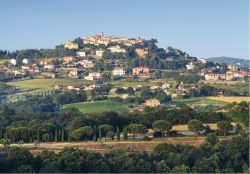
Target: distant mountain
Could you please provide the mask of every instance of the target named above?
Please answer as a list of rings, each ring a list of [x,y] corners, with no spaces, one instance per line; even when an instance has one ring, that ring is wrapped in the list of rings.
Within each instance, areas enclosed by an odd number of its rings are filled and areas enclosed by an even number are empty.
[[[216,63],[220,63],[235,64],[239,66],[237,67],[244,68],[250,68],[250,60],[237,58],[227,57],[214,57],[210,58],[206,58],[207,61],[211,61]]]

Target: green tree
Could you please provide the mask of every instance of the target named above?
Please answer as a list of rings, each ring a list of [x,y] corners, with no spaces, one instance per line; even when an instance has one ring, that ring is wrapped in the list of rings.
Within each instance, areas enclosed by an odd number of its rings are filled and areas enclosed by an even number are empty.
[[[127,130],[127,126],[124,126],[123,129],[123,140],[127,140],[128,139]]]
[[[102,131],[99,127],[98,129],[99,133],[99,141],[103,140],[102,139]]]
[[[113,127],[111,125],[107,124],[102,124],[104,125],[100,125],[99,128],[101,130],[101,134],[104,135],[106,141],[107,133],[110,132],[108,131],[113,132]]]
[[[167,102],[172,100],[171,97],[167,96],[165,92],[161,92],[159,93],[154,97],[157,99],[161,102]]]
[[[211,144],[212,145],[214,145],[218,143],[219,142],[219,138],[217,137],[216,133],[212,133],[208,134],[205,140],[207,142]]]
[[[5,149],[8,149],[9,145],[10,147],[11,141],[10,139],[3,138],[5,139],[1,139],[0,141],[0,145],[1,143],[3,145]]]
[[[128,127],[128,131],[133,134],[133,137],[135,137],[135,134],[141,134],[139,135],[146,133],[147,132],[147,128],[142,124],[130,124]]]
[[[33,159],[34,161],[32,154],[28,151],[30,150],[18,147],[11,147],[8,152],[8,154],[7,159],[9,160],[9,164],[12,166],[8,166],[12,169],[16,169],[22,165],[27,165],[32,164]]]
[[[172,127],[171,123],[167,122],[169,121],[163,120],[157,120],[152,123],[154,124],[152,124],[155,131],[159,131],[162,132],[162,138],[163,136],[163,132],[165,131],[169,131]]]
[[[243,102],[238,103],[238,104],[235,102],[227,105],[225,108],[227,112],[226,111],[226,115],[230,118],[235,122],[239,124],[247,131],[249,126],[249,102],[241,101]]]
[[[232,126],[230,121],[221,121],[217,122],[217,125],[219,130],[223,131],[224,136],[225,136],[227,132],[233,129],[233,126]]]
[[[46,133],[42,135],[42,140],[45,142],[49,141],[50,137],[51,136],[47,133]]]
[[[117,139],[117,141],[120,141],[120,130],[118,126],[117,127],[116,133]]]
[[[175,166],[171,171],[171,173],[188,173],[189,171],[189,167],[185,165],[177,165],[179,166]]]
[[[199,134],[200,131],[204,130],[204,127],[201,121],[196,119],[195,119],[188,121],[188,129],[191,131],[196,132],[194,133]]]
[[[70,136],[74,139],[78,141],[79,141],[79,140],[81,137],[82,136],[82,132],[78,130],[75,130],[71,132]]]
[[[40,133],[39,129],[37,130],[36,141],[39,142],[40,140]]]
[[[80,134],[86,138],[84,139],[88,138],[88,137],[93,135],[94,131],[92,127],[90,126],[85,126],[80,128],[76,131],[78,131],[82,133]]]
[[[62,129],[61,142],[64,142],[64,129]]]
[[[54,136],[55,142],[58,142],[58,132],[56,128],[55,133],[55,138]]]

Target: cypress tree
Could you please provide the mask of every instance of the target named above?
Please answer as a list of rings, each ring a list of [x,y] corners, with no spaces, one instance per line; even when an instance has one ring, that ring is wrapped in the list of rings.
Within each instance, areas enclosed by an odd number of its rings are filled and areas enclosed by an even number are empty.
[[[57,130],[55,130],[55,142],[59,141],[58,140]]]
[[[39,133],[40,135],[39,130],[37,130],[37,137],[36,138],[38,143],[40,141],[40,137]]]
[[[71,131],[69,131],[68,136],[68,142],[72,141],[71,140]]]
[[[118,125],[117,127],[116,135],[117,133],[116,137],[117,135],[117,141],[120,141],[120,131]]]
[[[101,141],[102,137],[102,133],[100,127],[99,129],[99,141]]]
[[[127,128],[128,127],[124,126],[123,131],[123,140],[127,140]]]
[[[62,129],[62,131],[61,142],[64,142],[64,129]]]
[[[97,130],[95,126],[94,129],[93,141],[97,141]]]

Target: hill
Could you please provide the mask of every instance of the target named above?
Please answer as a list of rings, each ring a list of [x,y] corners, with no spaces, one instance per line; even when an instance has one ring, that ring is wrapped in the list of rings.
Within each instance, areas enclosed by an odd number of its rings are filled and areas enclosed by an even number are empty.
[[[210,61],[221,64],[222,63],[231,64],[235,64],[239,66],[241,68],[248,68],[250,67],[249,62],[250,64],[250,61],[246,59],[235,58],[222,56],[223,57],[217,57],[207,58],[208,61]]]

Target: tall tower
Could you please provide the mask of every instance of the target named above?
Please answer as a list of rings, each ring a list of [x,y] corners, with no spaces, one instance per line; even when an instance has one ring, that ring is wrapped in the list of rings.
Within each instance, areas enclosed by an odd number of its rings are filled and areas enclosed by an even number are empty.
[[[101,34],[101,38],[104,38],[104,33],[102,32]]]

